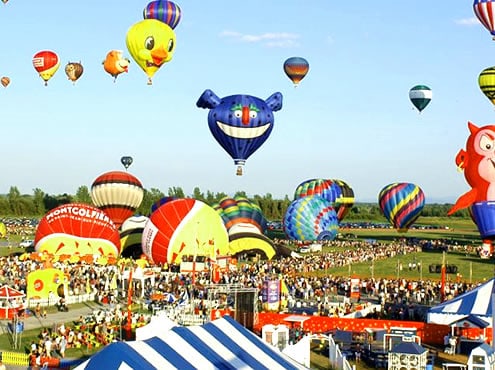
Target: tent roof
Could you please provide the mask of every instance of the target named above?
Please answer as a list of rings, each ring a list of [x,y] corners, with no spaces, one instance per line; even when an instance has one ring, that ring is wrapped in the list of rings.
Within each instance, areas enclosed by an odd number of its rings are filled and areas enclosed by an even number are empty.
[[[6,285],[0,287],[0,299],[16,298],[20,298],[25,296],[26,295],[22,292],[12,288]]]
[[[120,342],[112,343],[94,355],[87,361],[76,368],[76,370],[105,368],[106,370],[127,369],[139,369],[139,370],[176,368],[181,369],[272,369],[307,369],[299,364],[266,343],[260,338],[228,316],[224,317],[200,326],[174,327],[159,337],[155,337],[142,341]]]
[[[489,323],[484,320],[481,319],[474,315],[470,315],[466,317],[455,321],[450,324],[450,325],[454,325],[460,327],[464,327],[466,322],[471,324],[476,327],[481,328],[485,328],[489,326]]]
[[[392,348],[391,352],[396,353],[411,354],[418,355],[422,354],[427,350],[415,342],[401,342]]]
[[[494,292],[494,284],[495,278],[492,279],[470,291],[469,291],[429,309],[427,314],[451,314],[468,316],[469,315],[474,315],[478,316],[491,317],[493,310],[491,301],[492,295]]]

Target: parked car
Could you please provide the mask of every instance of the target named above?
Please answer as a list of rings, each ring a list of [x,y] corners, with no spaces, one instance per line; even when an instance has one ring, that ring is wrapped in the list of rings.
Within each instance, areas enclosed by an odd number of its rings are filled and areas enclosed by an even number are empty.
[[[34,247],[34,240],[30,239],[25,239],[27,240],[22,240],[19,244],[19,246],[25,248]]]

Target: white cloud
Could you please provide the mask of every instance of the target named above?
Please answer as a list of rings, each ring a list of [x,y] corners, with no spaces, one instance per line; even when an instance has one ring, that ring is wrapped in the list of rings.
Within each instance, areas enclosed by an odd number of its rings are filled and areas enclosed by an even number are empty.
[[[223,31],[219,36],[232,38],[236,40],[241,42],[256,43],[261,43],[269,47],[293,47],[299,45],[298,40],[300,37],[299,35],[290,33],[266,33],[257,35],[247,34],[243,34],[238,32],[232,31]]]
[[[475,17],[469,17],[471,18],[467,18],[456,20],[455,23],[459,25],[471,26],[472,25],[477,25],[480,23],[478,19]]]

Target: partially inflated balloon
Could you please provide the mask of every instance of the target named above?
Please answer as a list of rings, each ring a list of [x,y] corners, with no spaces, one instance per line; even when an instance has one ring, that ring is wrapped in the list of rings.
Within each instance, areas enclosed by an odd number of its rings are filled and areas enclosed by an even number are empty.
[[[149,218],[145,216],[139,215],[141,216],[132,216],[123,222],[120,229],[121,257],[128,257],[136,259],[140,258],[143,253],[141,244],[142,240],[142,234],[145,226]]]
[[[153,19],[146,19],[131,26],[128,31],[126,37],[126,45],[132,57],[145,73],[148,77],[148,84],[152,84],[152,78],[159,68],[172,59],[175,48],[176,39],[175,34],[171,27],[160,21]]]
[[[120,239],[118,231],[115,225],[111,220],[106,213],[99,209],[85,204],[72,203],[63,205],[51,210],[41,219],[36,231],[35,240],[35,250],[38,252],[45,252],[54,255],[75,255],[82,256],[91,255],[112,256],[117,257],[120,252]]]
[[[255,203],[244,197],[236,196],[234,198],[228,197],[224,197],[217,203],[212,205],[213,208],[217,210],[223,221],[230,235],[236,232],[236,228],[242,225],[241,232],[248,232],[247,228],[251,229],[252,232],[259,233],[264,233],[267,222],[259,206]]]
[[[423,85],[416,85],[410,89],[409,93],[409,97],[412,103],[416,108],[420,112],[422,112],[430,102],[432,98],[432,93],[431,89],[427,86]]]
[[[164,204],[151,214],[143,232],[142,241],[144,254],[154,262],[159,264],[168,263],[176,264],[181,262],[182,256],[203,256],[209,258],[214,258],[219,255],[229,255],[228,235],[222,220],[214,209],[201,201],[187,198],[189,199],[177,199]]]
[[[110,217],[118,228],[128,218],[133,215],[134,211],[140,206],[144,195],[143,187],[140,181],[134,176],[127,172],[117,171],[111,171],[103,174],[95,179],[91,187],[91,197],[94,204],[99,208],[105,211]]]
[[[338,221],[336,213],[331,203],[327,200],[319,196],[307,196],[295,200],[290,204],[284,216],[283,224],[285,233],[289,239],[303,241],[332,240],[336,237],[338,230]]]
[[[45,87],[47,84],[49,79],[51,79],[58,69],[60,65],[60,61],[58,55],[54,52],[49,50],[45,50],[37,53],[33,56],[32,62],[35,69],[39,74],[39,75],[45,82]]]
[[[384,187],[379,193],[378,200],[380,208],[387,219],[398,231],[405,232],[417,219],[420,215],[425,203],[425,197],[421,188],[415,184],[409,183],[393,183]]]
[[[284,71],[291,81],[292,81],[296,87],[300,82],[307,74],[309,70],[309,64],[307,60],[301,57],[292,57],[287,59],[284,63],[283,67]]]
[[[161,0],[153,1],[147,4],[147,5],[143,11],[143,19],[155,19],[163,22],[170,26],[173,30],[180,21],[181,17],[181,10],[179,6],[171,1]]]
[[[81,63],[79,62],[69,62],[65,67],[65,72],[69,80],[73,82],[74,83],[82,76],[84,69]]]
[[[162,205],[173,200],[179,199],[177,197],[173,196],[165,196],[161,198],[153,203],[151,207],[151,213],[153,213],[155,211]]]
[[[7,87],[10,83],[10,78],[5,76],[1,78],[0,81],[3,87]]]

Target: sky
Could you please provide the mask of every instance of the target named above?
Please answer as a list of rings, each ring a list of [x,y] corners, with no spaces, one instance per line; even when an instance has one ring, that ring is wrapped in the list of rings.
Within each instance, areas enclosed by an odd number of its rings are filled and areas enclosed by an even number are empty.
[[[181,187],[189,196],[195,188],[234,195],[236,191],[245,191],[249,196],[271,194],[275,198],[292,197],[298,184],[310,178],[342,179],[353,188],[357,202],[375,202],[382,187],[393,182],[413,182],[423,189],[427,203],[452,202],[469,189],[463,174],[456,169],[455,157],[468,138],[468,120],[480,126],[495,123],[495,108],[478,88],[479,72],[495,64],[495,42],[475,17],[471,1],[455,1],[446,6],[431,6],[431,1],[356,2],[319,0],[305,2],[290,0],[236,2],[221,0],[176,2],[182,10],[182,18],[175,30],[177,44],[173,58],[156,73],[150,87],[145,74],[132,59],[124,41],[128,28],[141,20],[146,1],[89,0],[76,3],[58,0],[32,1],[12,0],[0,6],[0,75],[12,79],[8,88],[0,87],[0,109],[2,168],[0,179],[0,194],[15,186],[24,194],[31,194],[36,187],[49,194],[74,194],[81,185],[91,186],[94,179],[106,171],[124,170],[119,158],[128,154],[135,159],[129,170],[147,189],[156,188],[166,193],[170,187]],[[283,108],[274,113],[274,128],[268,140],[247,160],[243,176],[236,176],[233,160],[219,145],[208,130],[207,110],[196,107],[197,98],[208,88],[220,97],[243,93],[265,99],[277,91],[283,94]],[[35,52],[49,49],[58,53],[62,64],[46,87],[31,64]],[[115,80],[103,70],[102,61],[111,49],[120,49],[132,61],[128,72]],[[296,89],[283,71],[283,62],[292,55],[306,58],[310,66],[309,72]],[[432,102],[420,115],[409,101],[408,90],[421,83],[433,90]],[[81,62],[85,72],[75,84],[68,80],[63,69],[68,62]]]

